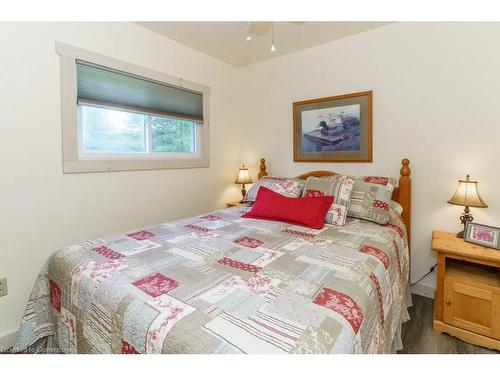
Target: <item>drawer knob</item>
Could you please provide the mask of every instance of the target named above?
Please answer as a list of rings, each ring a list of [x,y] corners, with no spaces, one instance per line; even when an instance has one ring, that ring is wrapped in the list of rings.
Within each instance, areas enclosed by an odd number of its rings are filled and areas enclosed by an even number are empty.
[[[445,301],[446,305],[450,306],[451,305],[451,301],[446,301],[446,303]]]

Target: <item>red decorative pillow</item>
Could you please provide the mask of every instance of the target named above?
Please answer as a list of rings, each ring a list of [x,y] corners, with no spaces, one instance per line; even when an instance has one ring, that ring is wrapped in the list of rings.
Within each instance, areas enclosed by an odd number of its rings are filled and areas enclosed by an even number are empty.
[[[306,197],[300,198],[294,198],[286,197],[269,189],[264,187],[260,187],[256,200],[251,209],[252,210],[241,216],[245,218],[266,219],[286,222],[300,225],[315,229],[323,229],[325,216],[333,202],[333,196]]]

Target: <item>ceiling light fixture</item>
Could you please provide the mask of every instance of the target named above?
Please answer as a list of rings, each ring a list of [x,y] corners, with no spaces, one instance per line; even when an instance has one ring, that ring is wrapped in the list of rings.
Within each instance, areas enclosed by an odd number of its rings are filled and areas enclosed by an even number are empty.
[[[272,26],[272,39],[271,52],[275,52],[276,51],[275,40],[275,26],[273,21]]]
[[[252,40],[252,36],[250,30],[250,22],[247,22],[247,32],[246,41],[248,42]]]
[[[277,51],[277,49],[275,37],[276,37],[275,32],[275,22],[251,22],[247,21],[247,28],[246,39],[245,37],[246,42],[250,42],[254,36],[263,36],[267,34],[271,31],[271,39],[272,37],[270,51],[273,53]]]

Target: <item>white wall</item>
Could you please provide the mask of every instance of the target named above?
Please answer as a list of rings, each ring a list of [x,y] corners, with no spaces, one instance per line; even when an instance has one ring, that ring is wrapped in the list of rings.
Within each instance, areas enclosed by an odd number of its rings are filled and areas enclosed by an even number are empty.
[[[325,169],[354,174],[377,174],[399,176],[400,160],[404,157],[410,158],[413,175],[412,280],[427,272],[436,260],[430,250],[431,230],[437,229],[455,232],[460,229],[458,218],[462,208],[445,204],[454,191],[457,179],[469,174],[480,181],[479,190],[483,198],[489,205],[489,209],[471,209],[478,222],[500,226],[500,179],[498,150],[500,138],[499,110],[500,92],[500,24],[451,24],[405,23],[390,25],[320,46],[243,68],[244,89],[242,118],[245,126],[245,139],[244,158],[252,166],[260,156],[266,156],[270,173],[288,176],[315,169]],[[294,163],[292,153],[292,102],[367,90],[373,90],[374,163],[370,164],[332,164]],[[424,280],[423,286],[434,286],[434,275]]]
[[[240,162],[237,145],[239,130],[235,126],[238,122],[236,87],[237,69],[174,42],[132,23],[12,24],[0,23],[0,227],[0,277],[8,277],[9,295],[0,299],[0,337],[17,330],[30,292],[40,268],[51,253],[67,245],[108,234],[189,216],[224,206],[225,201],[239,197],[238,186],[232,183]],[[211,161],[209,169],[193,169],[77,174],[62,175],[59,70],[59,57],[53,48],[57,40],[209,86],[212,90],[210,112]]]

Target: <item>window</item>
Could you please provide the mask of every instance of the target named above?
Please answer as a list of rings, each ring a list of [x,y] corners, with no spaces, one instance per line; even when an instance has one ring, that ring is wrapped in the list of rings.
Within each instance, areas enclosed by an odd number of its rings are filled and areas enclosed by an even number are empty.
[[[209,88],[177,78],[56,42],[56,50],[61,56],[62,125],[63,133],[63,169],[65,173],[103,171],[200,167],[208,167],[208,104]]]
[[[182,154],[189,157],[196,154],[196,129],[197,125],[195,121],[128,111],[114,108],[83,104],[78,104],[79,116],[78,120],[79,132],[79,154],[81,158],[102,158],[104,154],[110,157],[130,157],[131,155],[149,157],[178,157]]]

